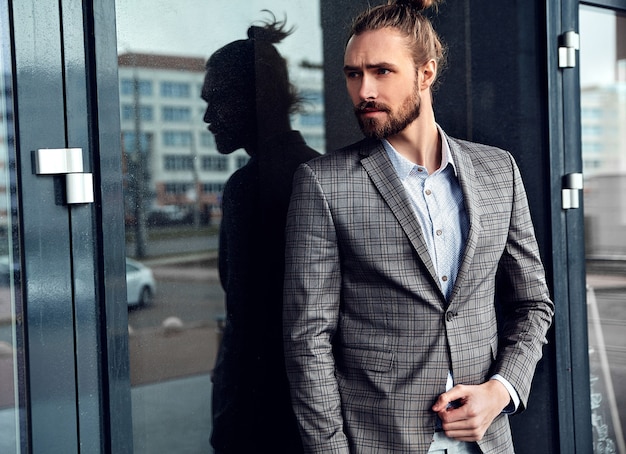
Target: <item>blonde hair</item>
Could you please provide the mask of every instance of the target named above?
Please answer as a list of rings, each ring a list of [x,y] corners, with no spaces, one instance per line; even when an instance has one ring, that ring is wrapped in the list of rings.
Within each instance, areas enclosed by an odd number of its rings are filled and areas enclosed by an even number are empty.
[[[399,31],[409,39],[409,49],[412,54],[416,70],[433,58],[437,62],[438,74],[445,67],[447,51],[446,47],[434,29],[429,18],[422,13],[428,8],[437,9],[442,0],[389,0],[387,4],[369,8],[355,18],[350,29],[349,38],[367,32],[387,28],[393,28]]]

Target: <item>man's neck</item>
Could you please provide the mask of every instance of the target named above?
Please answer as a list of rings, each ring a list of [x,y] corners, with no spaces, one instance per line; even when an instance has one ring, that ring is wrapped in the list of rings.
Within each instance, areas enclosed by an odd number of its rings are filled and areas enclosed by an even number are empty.
[[[440,167],[442,158],[441,139],[433,116],[429,119],[419,117],[399,134],[387,138],[391,145],[402,155],[416,164],[426,167],[429,173],[435,172]]]

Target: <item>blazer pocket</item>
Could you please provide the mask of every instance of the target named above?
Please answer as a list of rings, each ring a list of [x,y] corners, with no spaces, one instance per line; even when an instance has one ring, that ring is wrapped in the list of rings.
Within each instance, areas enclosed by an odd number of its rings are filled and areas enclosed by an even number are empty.
[[[367,370],[377,372],[388,372],[393,368],[395,354],[390,351],[371,350],[358,348],[345,347],[341,348],[342,362],[344,367],[348,369]]]

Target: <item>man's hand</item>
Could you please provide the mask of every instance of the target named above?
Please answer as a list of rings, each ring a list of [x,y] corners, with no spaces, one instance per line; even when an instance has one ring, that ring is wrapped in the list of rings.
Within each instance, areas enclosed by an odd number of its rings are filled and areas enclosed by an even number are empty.
[[[481,385],[458,385],[440,395],[432,410],[437,413],[442,422],[442,426],[446,436],[462,441],[471,442],[481,440],[492,422],[510,402],[510,395],[502,383],[493,379]]]

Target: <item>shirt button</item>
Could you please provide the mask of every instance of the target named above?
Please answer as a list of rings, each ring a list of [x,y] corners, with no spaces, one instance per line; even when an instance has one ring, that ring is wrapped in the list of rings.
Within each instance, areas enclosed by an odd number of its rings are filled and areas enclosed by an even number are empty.
[[[447,276],[443,276],[442,279],[443,282],[447,282],[448,281],[448,277]]]
[[[438,236],[441,236],[442,234],[442,230],[440,229],[436,231],[436,235]]]
[[[426,195],[431,195],[431,193],[432,193],[430,189],[426,189],[425,192]]]

